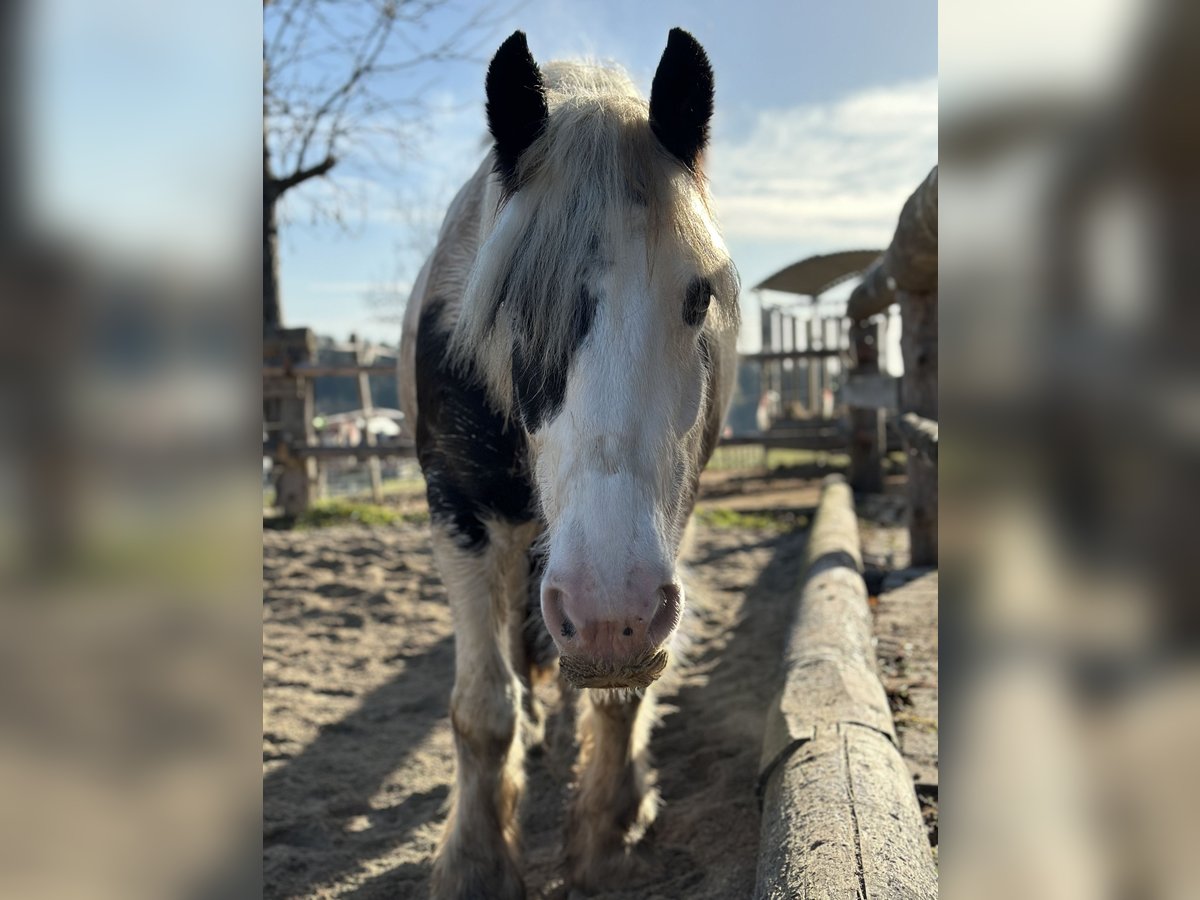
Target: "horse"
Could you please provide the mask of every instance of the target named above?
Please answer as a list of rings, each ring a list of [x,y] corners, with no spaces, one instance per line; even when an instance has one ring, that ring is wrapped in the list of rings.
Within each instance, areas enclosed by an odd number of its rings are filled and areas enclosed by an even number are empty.
[[[520,30],[500,45],[486,72],[486,117],[494,146],[448,208],[435,248],[418,276],[405,314],[401,348],[402,401],[426,482],[434,555],[454,615],[456,668],[450,706],[456,756],[456,777],[447,824],[432,867],[434,898],[523,898],[517,816],[526,750],[541,741],[544,725],[531,687],[557,664],[568,695],[578,697],[581,750],[564,848],[569,884],[591,891],[629,873],[632,846],[657,815],[658,797],[645,744],[653,717],[652,684],[666,668],[686,600],[676,565],[704,466],[718,440],[735,379],[739,280],[715,220],[702,162],[713,109],[713,73],[704,49],[689,33],[673,28],[656,71],[648,103],[619,68],[572,62],[537,65]]]

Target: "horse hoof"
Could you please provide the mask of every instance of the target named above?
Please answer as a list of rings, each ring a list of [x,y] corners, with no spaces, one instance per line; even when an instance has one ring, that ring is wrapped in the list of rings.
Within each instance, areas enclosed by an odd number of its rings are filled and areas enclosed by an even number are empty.
[[[526,900],[526,892],[523,878],[509,859],[489,861],[473,859],[442,857],[435,864],[431,886],[431,900],[521,900]]]

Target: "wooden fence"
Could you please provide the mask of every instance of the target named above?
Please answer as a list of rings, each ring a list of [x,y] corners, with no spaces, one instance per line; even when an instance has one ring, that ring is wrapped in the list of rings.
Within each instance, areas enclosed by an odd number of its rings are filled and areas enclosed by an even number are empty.
[[[851,350],[855,364],[849,383],[858,382],[862,389],[851,390],[851,485],[858,491],[868,492],[881,490],[885,416],[878,401],[871,398],[870,384],[879,382],[877,326],[872,320],[898,301],[901,313],[904,374],[900,382],[898,427],[906,446],[912,566],[937,565],[938,487],[937,475],[938,403],[937,259],[938,173],[936,165],[903,206],[892,242],[884,255],[871,265],[847,302],[847,315],[851,322]]]
[[[329,446],[318,443],[315,428],[314,379],[321,377],[351,377],[357,379],[360,410],[364,420],[369,420],[374,410],[369,380],[371,376],[397,376],[396,364],[381,365],[374,362],[372,347],[355,339],[346,348],[354,354],[355,363],[346,365],[324,365],[316,362],[316,337],[309,328],[277,329],[264,337],[263,395],[264,407],[264,455],[272,459],[276,491],[276,504],[286,516],[300,516],[310,507],[320,476],[322,461],[351,458],[367,462],[373,499],[377,504],[383,501],[381,460],[390,457],[411,457],[415,453],[409,439],[381,440],[367,427],[362,428],[359,444],[352,446]]]
[[[825,397],[833,393],[835,373],[840,373],[847,351],[844,319],[840,316],[820,316],[814,303],[807,318],[780,307],[764,307],[761,311],[762,349],[759,353],[740,354],[740,361],[758,363],[761,393],[773,392],[777,399],[779,416],[786,421],[826,418]]]
[[[908,767],[900,753],[888,697],[878,677],[867,588],[862,577],[862,552],[851,490],[839,477],[827,478],[806,547],[806,570],[785,640],[782,689],[768,710],[758,781],[762,812],[755,900],[781,900],[798,897],[927,900],[937,897],[937,874]]]

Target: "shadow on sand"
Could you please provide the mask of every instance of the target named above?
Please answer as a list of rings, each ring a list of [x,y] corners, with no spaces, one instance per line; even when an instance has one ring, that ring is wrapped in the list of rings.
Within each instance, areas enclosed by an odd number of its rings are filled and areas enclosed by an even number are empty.
[[[454,667],[453,635],[447,636],[421,655],[406,659],[401,673],[367,695],[355,712],[322,728],[318,736],[303,751],[264,779],[263,896],[269,898],[301,897],[319,885],[341,877],[406,841],[415,829],[440,817],[450,791],[446,784],[408,795],[395,806],[372,808],[370,801],[448,713],[448,702]]]

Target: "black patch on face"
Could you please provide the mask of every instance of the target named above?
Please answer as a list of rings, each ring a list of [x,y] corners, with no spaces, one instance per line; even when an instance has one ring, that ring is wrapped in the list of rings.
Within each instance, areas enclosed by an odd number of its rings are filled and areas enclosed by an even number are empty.
[[[449,528],[464,548],[480,551],[487,545],[487,533],[483,518],[498,518],[515,523],[531,521],[536,513],[536,502],[529,473],[528,452],[524,432],[494,409],[473,366],[452,366],[447,351],[449,336],[439,325],[440,301],[434,300],[422,311],[418,329],[416,353],[416,383],[418,406],[415,439],[418,459],[425,475],[431,518]]]
[[[525,34],[516,30],[498,49],[489,66],[486,78],[487,116],[490,131],[495,141],[495,169],[504,181],[506,191],[513,194],[517,189],[517,165],[519,157],[542,133],[549,118],[543,77],[529,50]]]
[[[528,336],[533,323],[515,322],[518,332],[513,350],[512,373],[514,404],[527,431],[534,432],[557,415],[563,406],[570,367],[576,353],[590,332],[599,300],[585,285],[581,285],[575,302],[562,309],[561,314],[569,317],[571,339],[566,353],[556,358],[532,356],[523,348],[529,344]]]
[[[697,328],[704,322],[712,297],[712,285],[705,279],[696,279],[688,286],[683,309],[683,320],[690,327]]]

